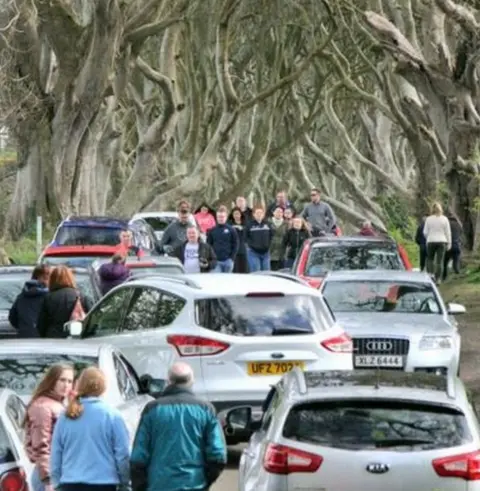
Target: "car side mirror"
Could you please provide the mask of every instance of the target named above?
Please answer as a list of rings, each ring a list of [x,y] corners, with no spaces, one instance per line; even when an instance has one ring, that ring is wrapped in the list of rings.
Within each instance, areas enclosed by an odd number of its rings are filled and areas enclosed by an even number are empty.
[[[449,303],[447,306],[447,310],[449,315],[461,315],[466,313],[466,309],[463,305],[455,303]]]
[[[68,332],[71,337],[80,337],[82,333],[83,327],[83,323],[80,321],[70,321],[64,324],[64,330]]]
[[[252,417],[252,406],[240,406],[234,408],[227,412],[225,420],[225,434],[229,437],[235,436],[236,437],[249,435],[258,429],[261,425],[261,421],[254,421]]]

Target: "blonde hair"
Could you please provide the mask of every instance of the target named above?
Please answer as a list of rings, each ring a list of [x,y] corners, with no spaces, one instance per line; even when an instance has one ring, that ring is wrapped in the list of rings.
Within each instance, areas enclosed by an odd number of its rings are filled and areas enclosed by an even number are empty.
[[[435,215],[441,215],[443,214],[443,210],[442,206],[439,202],[435,202],[432,207],[432,214]]]
[[[74,398],[71,399],[66,410],[66,416],[71,419],[77,419],[82,415],[84,408],[80,401],[80,397],[99,397],[106,391],[106,378],[103,371],[96,367],[88,367],[82,371],[76,385],[77,392]]]

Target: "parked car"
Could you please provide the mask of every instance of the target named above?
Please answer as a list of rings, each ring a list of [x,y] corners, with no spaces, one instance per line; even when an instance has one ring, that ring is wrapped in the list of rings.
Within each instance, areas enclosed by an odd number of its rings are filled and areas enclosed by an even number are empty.
[[[458,304],[445,304],[431,276],[425,273],[406,271],[364,271],[338,271],[327,274],[320,290],[336,319],[352,337],[354,346],[353,364],[354,368],[365,369],[381,367],[410,371],[424,371],[444,374],[448,371],[458,372],[460,363],[461,339],[454,315],[465,314],[465,308]]]
[[[30,280],[34,266],[30,265],[16,265],[14,266],[6,266],[0,267],[0,339],[15,337],[18,333],[10,324],[8,320],[9,311],[16,298],[23,288],[26,281]],[[75,275],[79,289],[84,296],[87,297],[94,303],[101,297],[100,292],[95,283],[90,273],[87,269],[79,268],[74,268],[73,271]]]
[[[25,437],[23,425],[26,409],[25,405],[21,399],[14,391],[7,389],[0,389],[0,487],[1,491],[27,491],[31,489],[30,476],[34,467],[27,456],[24,446]]]
[[[155,386],[148,374],[143,374],[141,378],[122,352],[118,349],[105,344],[95,343],[88,344],[73,340],[57,339],[53,340],[43,339],[34,339],[30,340],[11,340],[3,341],[0,345],[0,388],[7,388],[15,391],[24,402],[28,403],[32,393],[47,369],[54,363],[64,363],[71,364],[79,375],[80,371],[89,366],[99,366],[106,374],[108,382],[105,398],[111,405],[118,408],[124,417],[132,439],[142,411],[145,405],[153,399],[150,394],[162,390],[165,385],[165,381],[157,380]]]
[[[294,274],[303,278],[314,288],[319,288],[325,275],[330,271],[343,270],[411,270],[412,266],[405,250],[389,237],[385,236],[338,236],[328,236],[312,238],[305,241],[298,255],[292,268]]]
[[[157,240],[152,228],[143,219],[127,220],[116,219],[109,217],[95,217],[71,216],[61,222],[57,228],[52,241],[41,254],[38,262],[57,265],[66,264],[71,267],[86,267],[96,259],[104,257],[111,257],[115,252],[120,240],[120,231],[129,229],[133,235],[133,244],[143,250],[148,254],[158,254],[159,252]]]
[[[196,380],[194,390],[200,396],[208,398],[220,413],[245,401],[259,405],[267,393],[271,384],[276,382],[282,374],[296,366],[306,369],[352,369],[351,340],[335,322],[318,291],[294,281],[267,275],[257,275],[253,281],[251,275],[211,273],[171,277],[153,276],[124,283],[109,292],[89,313],[83,323],[73,322],[65,324],[72,335],[79,335],[86,341],[111,343],[123,351],[139,373],[149,373],[155,378],[166,379],[166,369],[177,360],[185,360],[193,367]]]
[[[480,433],[475,409],[461,380],[457,378],[427,374],[394,372],[383,370],[371,374],[363,372],[304,372],[294,370],[288,374],[273,388],[265,405],[265,410],[260,420],[252,418],[252,407],[237,407],[227,414],[228,432],[254,432],[241,456],[238,477],[238,491],[292,491],[302,489],[323,489],[331,491],[385,491],[428,490],[456,491],[479,490]]]
[[[143,212],[135,214],[132,218],[132,220],[142,219],[150,225],[154,231],[156,237],[160,241],[166,228],[173,222],[178,221],[178,213],[174,211],[164,211],[162,212]],[[189,219],[190,224],[194,226],[197,224],[193,215],[194,214],[190,214]]]

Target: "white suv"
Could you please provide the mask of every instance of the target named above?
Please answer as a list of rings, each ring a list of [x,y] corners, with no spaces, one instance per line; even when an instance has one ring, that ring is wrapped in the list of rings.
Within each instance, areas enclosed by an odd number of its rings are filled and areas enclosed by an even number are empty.
[[[269,275],[218,274],[210,273],[174,277],[154,276],[130,281],[114,289],[97,303],[80,326],[78,322],[66,323],[71,335],[80,334],[83,339],[112,344],[122,350],[138,372],[163,381],[170,365],[177,360],[187,361],[193,368],[196,378],[194,392],[210,400],[220,413],[240,404],[260,406],[270,387],[295,366],[308,370],[352,370],[352,342],[333,318],[320,293],[298,281]]]

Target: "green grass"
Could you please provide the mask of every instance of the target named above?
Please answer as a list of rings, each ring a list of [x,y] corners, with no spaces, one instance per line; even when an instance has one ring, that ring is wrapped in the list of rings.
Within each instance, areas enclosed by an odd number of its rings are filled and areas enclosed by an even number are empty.
[[[16,162],[17,158],[17,153],[14,151],[8,150],[4,150],[6,151],[0,151],[0,167],[3,165],[14,162]]]
[[[30,238],[25,238],[21,240],[14,242],[5,242],[5,250],[10,258],[14,260],[16,264],[35,264],[37,260],[36,241]]]

